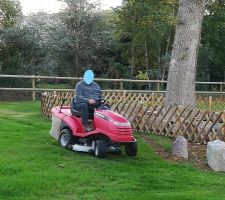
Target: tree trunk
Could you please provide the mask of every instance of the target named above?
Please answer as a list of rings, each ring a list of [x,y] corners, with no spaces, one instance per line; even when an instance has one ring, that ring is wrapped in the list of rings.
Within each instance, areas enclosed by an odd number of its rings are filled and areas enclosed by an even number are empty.
[[[134,55],[134,40],[132,43],[132,50],[131,48],[132,53],[131,51],[132,55],[131,68],[131,76],[133,80],[134,72],[134,58],[135,60]]]
[[[148,78],[149,80],[149,69],[148,56],[148,50],[147,43],[145,40],[145,65]]]
[[[223,0],[218,0],[218,1],[220,5],[224,5],[225,1]]]
[[[78,55],[79,48],[79,44],[77,40],[76,45],[76,49],[75,62],[75,69],[74,74],[77,78],[78,77],[79,65],[79,53]]]
[[[171,42],[173,32],[174,26],[171,25],[170,28],[169,35],[167,41],[166,51],[165,55],[166,61],[167,62],[167,59],[169,54],[169,50]],[[162,81],[165,79],[166,75],[166,70],[167,70],[166,68],[168,67],[167,64],[168,63],[165,63],[163,68],[162,77]],[[174,6],[173,8],[173,20],[177,19],[176,18],[176,10]]]
[[[200,41],[201,29],[204,12],[204,0],[180,0],[175,37],[173,47],[170,64],[166,96],[166,105],[180,105],[193,108],[195,107],[195,86],[196,70],[198,50]]]
[[[77,35],[75,30],[74,32],[75,38],[76,38],[75,45],[75,50],[74,48],[75,52],[74,50],[75,56],[74,58],[75,64],[73,67],[73,76],[78,77],[79,75],[78,76],[79,72],[79,44],[78,33]]]
[[[169,50],[171,39],[172,31],[172,27],[170,27],[170,30],[169,35],[167,41],[166,51],[165,55],[166,61],[167,61]],[[161,77],[162,81],[165,79],[166,69],[166,63],[164,63],[162,74],[162,79]]]

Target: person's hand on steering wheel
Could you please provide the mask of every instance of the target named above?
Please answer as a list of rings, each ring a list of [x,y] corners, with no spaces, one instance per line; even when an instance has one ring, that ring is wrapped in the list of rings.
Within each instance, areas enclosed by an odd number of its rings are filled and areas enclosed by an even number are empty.
[[[102,99],[101,98],[101,103],[102,105],[105,104],[106,100]]]

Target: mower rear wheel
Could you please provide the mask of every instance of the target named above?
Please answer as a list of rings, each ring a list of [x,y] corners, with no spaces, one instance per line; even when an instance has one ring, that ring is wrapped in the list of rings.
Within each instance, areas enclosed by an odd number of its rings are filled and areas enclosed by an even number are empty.
[[[136,156],[137,154],[137,142],[132,142],[134,143],[130,143],[125,146],[125,151],[128,157],[129,156]]]
[[[105,141],[103,140],[97,140],[95,143],[95,147],[94,154],[95,152],[95,157],[102,158],[106,157],[107,149],[107,145]]]
[[[61,147],[62,145],[62,147],[67,149],[69,146],[73,144],[73,137],[71,131],[72,130],[67,129],[63,129],[60,134],[58,141],[60,145]]]

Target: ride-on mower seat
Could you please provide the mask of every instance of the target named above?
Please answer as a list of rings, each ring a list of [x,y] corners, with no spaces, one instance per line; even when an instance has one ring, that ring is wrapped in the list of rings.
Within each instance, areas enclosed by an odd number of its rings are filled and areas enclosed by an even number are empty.
[[[74,109],[75,105],[74,107],[74,98],[72,98],[70,106],[71,114],[79,118],[81,117],[81,112]],[[94,112],[93,114],[93,112],[89,112],[89,119],[93,119]]]

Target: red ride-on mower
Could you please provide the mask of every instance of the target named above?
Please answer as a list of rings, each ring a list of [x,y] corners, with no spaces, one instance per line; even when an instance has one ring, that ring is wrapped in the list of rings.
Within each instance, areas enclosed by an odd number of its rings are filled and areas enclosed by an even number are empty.
[[[128,156],[136,156],[137,152],[137,144],[136,140],[133,135],[132,131],[132,127],[128,120],[120,115],[110,110],[107,106],[103,105],[94,111],[94,113],[89,113],[89,121],[91,125],[93,131],[89,132],[85,132],[85,130],[82,124],[81,113],[73,109],[74,108],[73,104],[74,100],[73,99],[70,106],[63,106],[64,101],[61,106],[56,107],[51,110],[52,114],[52,125],[51,129],[50,134],[54,139],[58,140],[59,144],[64,148],[76,151],[92,153],[97,157],[101,158],[105,157],[107,152],[111,152],[120,153],[121,151],[120,147],[125,145],[125,151]]]

